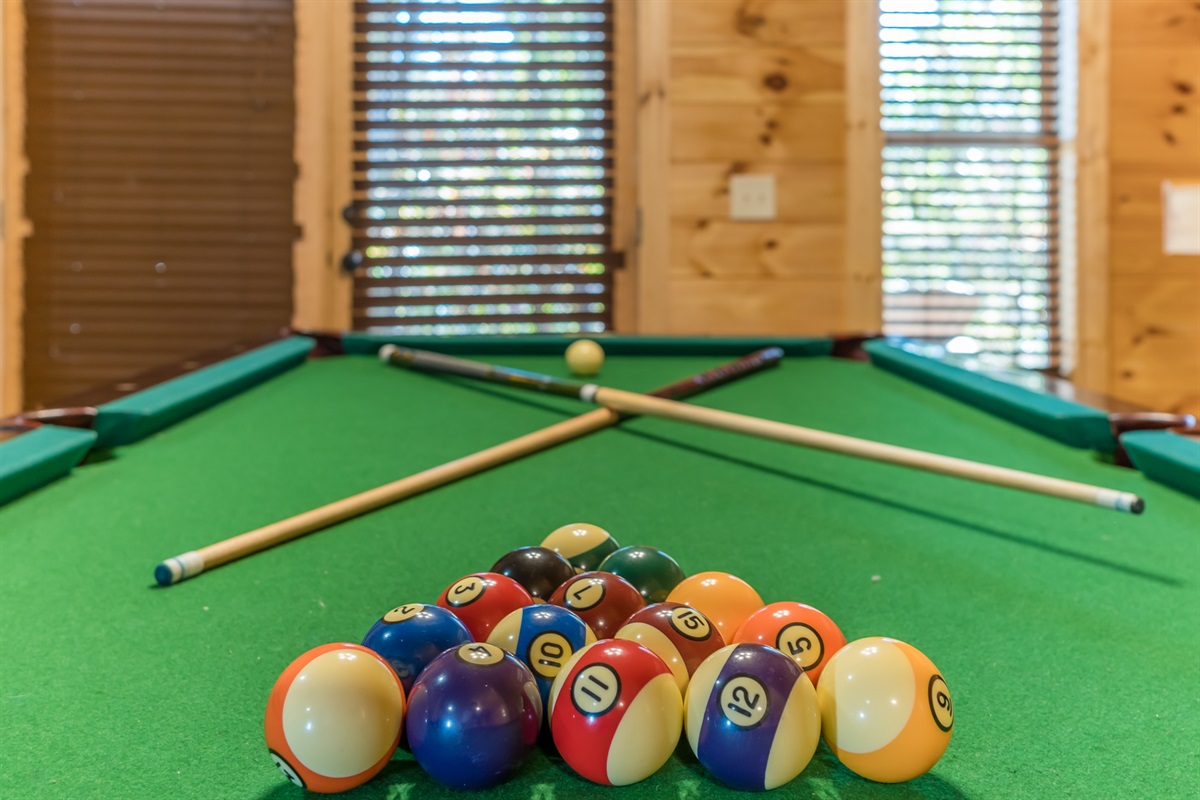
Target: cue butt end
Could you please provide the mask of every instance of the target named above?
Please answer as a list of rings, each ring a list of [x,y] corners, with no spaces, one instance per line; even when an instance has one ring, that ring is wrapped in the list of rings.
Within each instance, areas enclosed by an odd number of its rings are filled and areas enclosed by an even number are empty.
[[[396,345],[389,343],[383,345],[378,352],[378,355],[381,361],[385,363],[390,363],[391,355],[398,349]]]
[[[155,568],[155,579],[160,586],[167,586],[175,584],[194,576],[204,571],[204,561],[199,552],[195,551],[188,552],[161,562]]]

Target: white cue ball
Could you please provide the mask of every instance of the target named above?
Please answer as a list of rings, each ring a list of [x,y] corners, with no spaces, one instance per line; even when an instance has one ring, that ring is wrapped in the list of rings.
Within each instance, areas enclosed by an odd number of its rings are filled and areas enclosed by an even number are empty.
[[[580,339],[571,343],[566,350],[566,360],[568,368],[574,375],[583,376],[592,376],[599,372],[604,361],[605,355],[601,346],[594,341],[585,339]]]

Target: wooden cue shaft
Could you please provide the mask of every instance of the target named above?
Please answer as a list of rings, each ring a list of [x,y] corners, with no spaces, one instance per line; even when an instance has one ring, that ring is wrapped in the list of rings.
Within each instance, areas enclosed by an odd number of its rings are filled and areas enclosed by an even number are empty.
[[[332,503],[163,561],[155,568],[155,578],[161,586],[173,585],[210,569],[387,505],[616,424],[625,416],[607,408],[600,408],[540,430]],[[765,348],[726,364],[658,389],[653,394],[657,396],[687,397],[777,364],[783,353],[779,348]]]
[[[591,385],[581,398],[620,412],[666,418],[791,444],[844,454],[1076,501],[1137,514],[1144,510],[1144,501],[1135,494],[871,441],[739,414],[651,397],[646,395]]]

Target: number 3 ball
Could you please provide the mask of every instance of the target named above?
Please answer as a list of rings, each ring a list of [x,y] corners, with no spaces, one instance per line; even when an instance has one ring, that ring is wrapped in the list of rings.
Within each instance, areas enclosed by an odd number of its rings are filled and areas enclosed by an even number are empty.
[[[824,738],[842,764],[859,775],[878,782],[891,783],[909,780],[927,772],[939,760],[949,743],[953,725],[953,708],[948,687],[932,661],[911,645],[890,638],[872,637],[852,642],[829,659],[817,688]]]
[[[689,685],[686,703],[686,727],[689,744],[698,759],[716,778],[736,789],[751,791],[767,790],[783,785],[799,775],[814,755],[820,736],[821,725],[816,692],[795,662],[774,648],[757,644],[734,644],[717,651],[698,668]]]
[[[482,642],[486,641],[493,627],[508,614],[519,608],[533,604],[533,600],[527,590],[516,581],[506,576],[493,573],[477,573],[460,578],[444,590],[435,604],[452,612],[467,626],[474,640]]]
[[[679,741],[682,725],[682,699],[669,669],[654,653],[633,641],[613,639],[599,641],[578,651],[555,678],[550,697],[550,727],[555,746],[568,765],[588,780],[605,785],[628,785],[650,776],[666,763]]]
[[[596,640],[595,635],[585,622],[568,610],[559,606],[543,604],[522,608],[510,613],[492,630],[488,642],[514,655],[530,669],[536,681],[544,706],[548,705],[548,695],[555,677],[574,652]]]
[[[542,704],[532,675],[524,664],[494,645],[474,642],[449,650],[431,662],[412,687],[406,730],[409,744],[417,761],[428,774],[445,785],[459,789],[482,789],[492,787],[512,776],[535,746],[542,722]]]
[[[776,602],[768,605],[751,614],[731,638],[734,643],[758,643],[774,647],[794,659],[815,686],[826,664],[833,655],[846,645],[846,639],[838,626],[825,614],[813,607],[795,602]]]
[[[363,640],[362,644],[384,657],[400,678],[406,692],[410,691],[413,683],[422,670],[435,658],[447,649],[473,640],[468,628],[448,610],[435,606],[412,603],[399,606],[388,612],[372,627]]]
[[[329,793],[345,791],[367,782],[387,764],[398,744],[405,714],[405,695],[400,680],[385,660],[372,650],[355,644],[338,643],[321,646],[304,653],[287,667],[275,683],[268,700],[265,717],[265,738],[272,758],[284,775],[297,785],[314,792]]]
[[[659,656],[671,670],[681,694],[685,692],[691,676],[704,660],[725,645],[721,635],[702,613],[688,606],[676,603],[662,603],[649,606],[633,614],[616,633],[616,638],[638,642]]]

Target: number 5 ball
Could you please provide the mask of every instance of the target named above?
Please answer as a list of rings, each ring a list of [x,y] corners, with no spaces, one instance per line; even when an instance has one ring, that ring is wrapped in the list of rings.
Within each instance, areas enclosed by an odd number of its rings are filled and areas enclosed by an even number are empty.
[[[404,688],[393,670],[379,655],[369,649],[355,644],[329,644],[310,650],[291,663],[276,681],[268,700],[265,717],[265,737],[272,759],[290,781],[313,792],[330,793],[345,791],[365,783],[384,767],[398,746],[405,712]]]
[[[941,757],[949,743],[953,726],[953,708],[948,687],[932,661],[909,644],[888,638],[874,637],[854,641],[833,656],[825,667],[817,688],[823,735],[842,764],[859,775],[878,782],[891,783],[909,780],[927,772]]]
[[[550,729],[560,756],[580,775],[596,783],[615,786],[631,784],[650,776],[665,764],[678,743],[682,727],[682,700],[669,669],[653,652],[634,642],[609,638],[580,649],[561,670],[551,689]]]
[[[825,666],[833,655],[846,645],[846,639],[838,626],[825,614],[813,607],[796,602],[776,602],[768,605],[751,614],[735,633],[731,641],[738,643],[758,643],[774,647],[793,659],[816,685]]]
[[[767,790],[783,785],[801,773],[813,757],[820,737],[821,724],[815,689],[794,661],[775,649],[760,644],[736,644],[721,649],[704,661],[694,674],[686,696],[686,727],[689,744],[699,761],[718,779],[736,789],[751,791]]]

